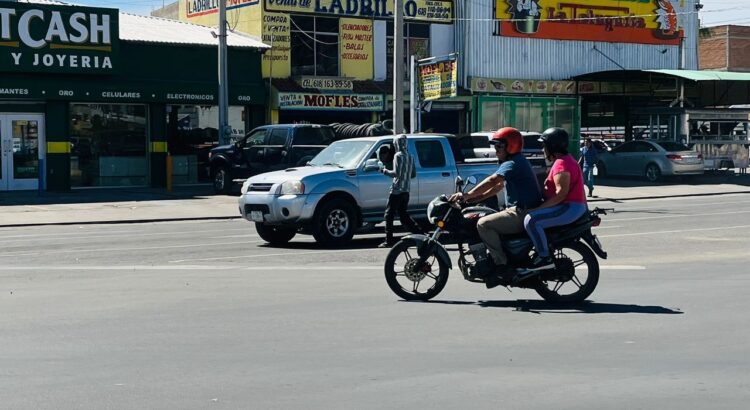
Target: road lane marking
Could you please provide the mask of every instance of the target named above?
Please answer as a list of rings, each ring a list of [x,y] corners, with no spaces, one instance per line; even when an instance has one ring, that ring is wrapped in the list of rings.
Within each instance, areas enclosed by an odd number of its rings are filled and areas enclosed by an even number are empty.
[[[179,248],[208,247],[223,245],[251,244],[256,243],[262,243],[266,242],[261,240],[259,241],[250,241],[238,242],[238,241],[218,243],[207,243],[184,245],[156,245],[147,247],[131,248],[102,248],[98,249],[94,248],[81,248],[51,251],[41,251],[27,252],[29,251],[0,254],[0,257],[15,256],[37,256],[41,254],[45,255],[54,254],[62,254],[80,252],[94,253],[105,252],[137,251],[146,250],[177,249]]]
[[[750,225],[739,225],[737,226],[723,227],[690,229],[680,230],[655,231],[649,232],[628,233],[624,234],[600,235],[596,235],[600,238],[611,238],[618,237],[637,236],[648,235],[669,234],[678,233],[693,232],[714,231],[718,230],[739,229],[750,228]]]
[[[5,243],[13,243],[31,241],[43,240],[48,237],[51,240],[61,237],[65,239],[88,239],[105,238],[111,236],[116,236],[124,234],[131,234],[134,236],[148,236],[190,234],[216,233],[219,232],[235,232],[240,231],[247,232],[249,228],[233,228],[231,229],[192,231],[194,230],[184,231],[156,232],[152,233],[142,233],[142,231],[109,231],[98,233],[94,235],[76,236],[79,232],[73,232],[50,234],[24,235],[10,236],[3,236],[0,240],[0,244]],[[20,239],[13,239],[15,238],[22,238]]]
[[[383,271],[383,265],[328,266],[310,266],[306,265],[290,266],[256,266],[248,267],[226,266],[192,265],[174,265],[127,265],[117,266],[101,265],[79,266],[75,265],[47,266],[0,266],[0,271],[106,271],[110,270],[117,271],[162,271],[185,270],[198,271],[203,270],[207,271],[222,270],[255,271],[263,271],[267,270],[280,271],[297,271],[301,270],[320,271]],[[630,265],[601,265],[600,270],[645,270],[646,266]]]
[[[196,262],[199,261],[215,261],[220,260],[243,259],[250,259],[266,257],[283,256],[315,255],[348,252],[363,252],[363,249],[345,249],[343,250],[320,251],[304,252],[296,252],[278,253],[264,254],[250,255],[234,256],[218,257],[206,258],[182,259],[169,261],[169,263]],[[389,249],[382,249],[382,251],[389,251]]]
[[[746,210],[742,211],[721,212],[709,213],[688,214],[674,215],[665,215],[646,217],[629,218],[613,219],[605,219],[605,221],[616,222],[614,221],[623,222],[629,222],[633,221],[661,219],[674,218],[683,218],[687,217],[708,216],[727,215],[736,214],[743,214],[750,213],[750,210]]]

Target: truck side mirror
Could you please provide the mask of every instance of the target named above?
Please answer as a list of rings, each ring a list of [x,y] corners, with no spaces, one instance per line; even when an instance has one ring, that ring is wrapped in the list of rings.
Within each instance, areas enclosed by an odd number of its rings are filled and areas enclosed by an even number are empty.
[[[368,172],[377,171],[381,168],[380,167],[378,159],[367,159],[365,163],[364,168],[364,172]]]

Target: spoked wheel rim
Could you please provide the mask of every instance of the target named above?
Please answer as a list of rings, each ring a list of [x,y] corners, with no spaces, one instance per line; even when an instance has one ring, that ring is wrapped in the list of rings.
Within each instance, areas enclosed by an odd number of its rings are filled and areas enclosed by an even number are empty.
[[[540,278],[540,284],[537,291],[546,300],[564,302],[579,302],[585,300],[593,291],[598,283],[599,273],[599,266],[596,257],[588,247],[580,243],[574,243],[555,252],[555,271],[543,274]]]
[[[216,171],[214,178],[214,187],[218,190],[222,190],[224,189],[226,176],[224,170],[220,169]]]
[[[657,181],[660,175],[660,172],[657,166],[653,165],[649,165],[646,170],[646,177],[649,181],[653,182]]]
[[[448,270],[435,254],[430,255],[423,264],[419,264],[416,243],[401,241],[392,248],[386,259],[385,274],[390,288],[398,295],[407,300],[428,300],[438,294],[443,288],[447,280]]]
[[[330,212],[327,217],[325,222],[327,231],[331,236],[335,238],[339,238],[344,237],[349,229],[349,226],[351,222],[348,214],[344,211],[340,209],[335,209]]]

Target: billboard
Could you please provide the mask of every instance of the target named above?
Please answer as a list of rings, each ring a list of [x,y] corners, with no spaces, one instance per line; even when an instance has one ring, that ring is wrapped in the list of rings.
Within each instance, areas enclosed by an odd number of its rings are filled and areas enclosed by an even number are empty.
[[[495,16],[499,21],[498,34],[502,36],[546,39],[592,41],[665,45],[679,45],[682,32],[678,25],[678,7],[671,0],[572,0],[568,1],[550,0],[495,0]]]
[[[284,0],[264,0],[264,7],[266,11],[317,14],[322,16],[335,17],[360,17],[376,19],[392,19],[394,2],[385,0],[317,0],[313,1],[305,0],[296,1]],[[408,20],[422,21],[434,23],[452,23],[454,13],[452,0],[404,0],[404,18]]]
[[[440,61],[433,61],[426,63],[419,63],[417,70],[418,74],[421,95],[423,101],[437,100],[441,98],[448,98],[457,96],[457,62],[454,54],[447,59]]]

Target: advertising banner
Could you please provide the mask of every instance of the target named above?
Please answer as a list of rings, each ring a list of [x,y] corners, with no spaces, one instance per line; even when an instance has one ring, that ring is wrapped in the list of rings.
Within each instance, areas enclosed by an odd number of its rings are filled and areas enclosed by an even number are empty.
[[[448,98],[457,96],[457,62],[454,55],[449,60],[437,61],[424,64],[420,63],[417,68],[419,81],[420,91],[422,96],[421,101],[427,101],[436,100],[442,98]]]
[[[115,9],[62,6],[57,5],[26,3],[3,2],[0,8],[0,71],[67,73],[114,73],[118,69],[119,57],[119,12]]]
[[[219,4],[219,0],[184,0],[186,11],[186,16],[189,18],[193,18],[206,15],[218,14]],[[260,0],[225,0],[227,5],[227,11],[234,10],[259,3]]]
[[[332,17],[361,17],[379,19],[392,19],[394,2],[385,0],[269,0],[264,0],[264,7],[266,11],[297,13],[304,13],[315,14]],[[404,0],[404,18],[408,20],[423,21],[434,23],[452,23],[454,13],[452,0]]]
[[[263,77],[284,78],[291,76],[291,56],[290,19],[289,15],[278,13],[266,13],[263,15],[262,42],[272,47],[262,55],[262,73]]]
[[[346,77],[350,77],[359,80],[365,80],[373,78],[374,71],[373,56],[373,20],[341,18],[339,31],[340,39],[340,52],[341,74]]]
[[[471,90],[475,92],[486,93],[508,93],[541,94],[574,95],[576,92],[576,82],[571,80],[550,81],[540,80],[506,79],[500,79],[476,77],[472,77],[470,83]]]
[[[594,41],[667,45],[679,45],[682,32],[678,26],[678,14],[682,7],[674,0],[572,0],[567,2],[555,0],[495,0],[495,18],[499,19],[499,34],[503,36],[548,39]]]
[[[384,111],[384,98],[382,94],[326,94],[304,93],[292,93],[280,92],[278,95],[278,109],[283,110],[338,110],[361,111]]]

